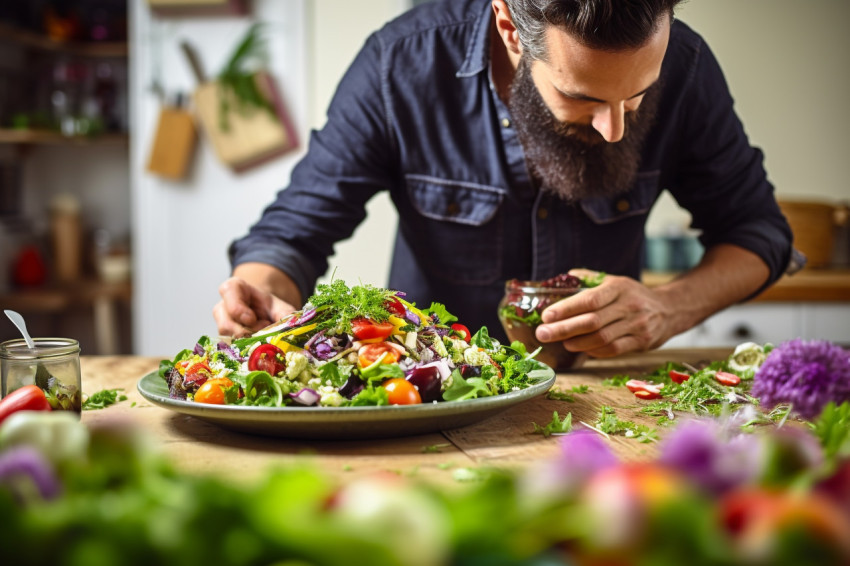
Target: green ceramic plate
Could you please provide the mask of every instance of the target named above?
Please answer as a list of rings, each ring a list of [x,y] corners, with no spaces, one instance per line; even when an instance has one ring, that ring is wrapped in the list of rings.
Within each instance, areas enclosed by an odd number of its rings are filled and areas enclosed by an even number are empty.
[[[137,387],[142,396],[152,403],[181,414],[193,416],[226,428],[242,432],[272,436],[312,439],[359,439],[406,436],[462,427],[485,419],[518,404],[547,392],[556,380],[554,375],[525,389],[495,396],[462,401],[403,406],[359,407],[286,407],[282,408],[208,405],[169,398],[167,384],[153,371],[139,381]]]

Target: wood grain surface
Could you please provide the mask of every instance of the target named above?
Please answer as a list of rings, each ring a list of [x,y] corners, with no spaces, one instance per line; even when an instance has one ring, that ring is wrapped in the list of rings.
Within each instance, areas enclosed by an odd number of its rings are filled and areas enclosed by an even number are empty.
[[[639,413],[642,403],[623,387],[612,388],[601,384],[604,378],[624,373],[637,378],[670,361],[685,362],[695,365],[725,358],[731,349],[668,349],[608,360],[591,360],[582,369],[559,375],[555,387],[568,392],[575,386],[588,385],[588,393],[573,393],[574,402],[552,400],[542,396],[513,407],[482,422],[459,429],[393,439],[346,441],[322,441],[272,438],[233,432],[201,420],[152,405],[137,392],[136,385],[140,378],[158,368],[159,358],[124,356],[85,356],[81,359],[83,392],[87,394],[110,388],[122,388],[129,399],[101,410],[83,411],[82,422],[92,426],[108,426],[117,420],[131,420],[143,428],[157,447],[183,471],[194,473],[213,473],[245,478],[259,477],[273,466],[308,465],[343,479],[383,472],[413,475],[440,483],[453,483],[453,470],[466,467],[515,468],[554,457],[560,449],[558,437],[533,434],[534,424],[546,425],[556,410],[562,417],[571,412],[574,429],[585,428],[580,422],[593,423],[603,405],[612,406],[621,419],[652,425],[656,421]],[[656,444],[645,444],[620,436],[614,436],[606,440],[622,459],[630,461],[647,460],[656,454]]]

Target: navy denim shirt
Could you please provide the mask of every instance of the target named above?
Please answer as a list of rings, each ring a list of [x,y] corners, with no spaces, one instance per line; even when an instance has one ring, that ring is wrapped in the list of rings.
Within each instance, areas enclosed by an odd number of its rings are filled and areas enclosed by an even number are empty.
[[[350,236],[365,216],[364,204],[378,191],[389,191],[400,217],[388,287],[404,291],[421,306],[441,301],[471,329],[486,325],[494,336],[505,338],[495,312],[508,278],[541,280],[577,266],[639,278],[642,265],[647,215],[662,190],[669,190],[681,206],[690,211],[704,247],[730,242],[760,255],[771,269],[770,283],[781,275],[791,256],[791,231],[778,208],[764,170],[762,153],[749,145],[720,68],[703,40],[683,23],[675,21],[662,69],[663,88],[656,123],[645,144],[640,171],[630,192],[613,199],[591,198],[571,205],[533,188],[509,111],[492,86],[489,69],[490,0],[468,0],[426,4],[405,14],[371,36],[342,80],[329,109],[326,127],[312,134],[308,153],[293,171],[290,184],[264,212],[247,236],[232,243],[231,263],[262,262],[277,266],[292,277],[306,300],[326,268],[335,243]]]

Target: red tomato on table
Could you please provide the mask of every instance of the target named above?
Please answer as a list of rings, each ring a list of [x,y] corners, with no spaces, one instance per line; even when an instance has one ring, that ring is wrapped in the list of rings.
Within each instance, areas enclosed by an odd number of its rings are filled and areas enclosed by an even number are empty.
[[[0,424],[13,413],[24,410],[33,410],[48,411],[52,409],[46,398],[44,391],[35,385],[26,385],[10,393],[0,401]]]

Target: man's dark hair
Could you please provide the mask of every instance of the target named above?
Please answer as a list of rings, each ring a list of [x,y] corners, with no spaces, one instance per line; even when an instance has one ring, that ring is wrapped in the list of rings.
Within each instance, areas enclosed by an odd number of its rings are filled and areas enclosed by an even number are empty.
[[[668,15],[672,18],[674,7],[682,0],[506,0],[523,49],[533,59],[546,61],[545,29],[551,25],[565,31],[586,46],[596,50],[617,51],[637,48],[643,45],[657,29],[662,17]]]

